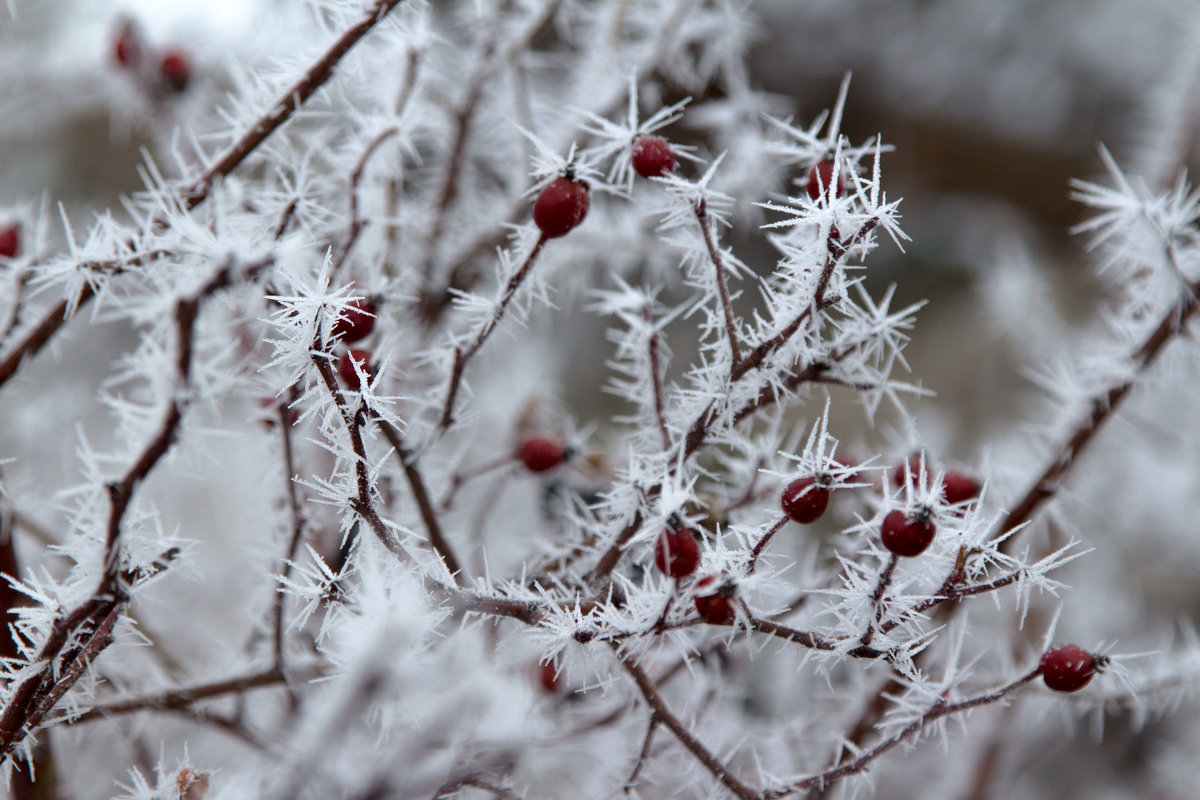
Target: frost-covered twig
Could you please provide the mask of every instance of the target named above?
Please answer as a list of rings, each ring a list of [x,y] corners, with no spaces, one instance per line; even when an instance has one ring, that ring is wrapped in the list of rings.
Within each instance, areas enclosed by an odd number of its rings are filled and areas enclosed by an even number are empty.
[[[974,697],[950,703],[939,701],[897,733],[884,739],[875,746],[851,760],[837,765],[819,774],[791,783],[784,787],[764,791],[761,796],[765,800],[772,800],[814,788],[823,787],[852,775],[862,773],[874,761],[897,746],[917,735],[929,725],[946,716],[1005,701],[1009,696],[1037,678],[1041,672],[1040,667],[999,688]]]

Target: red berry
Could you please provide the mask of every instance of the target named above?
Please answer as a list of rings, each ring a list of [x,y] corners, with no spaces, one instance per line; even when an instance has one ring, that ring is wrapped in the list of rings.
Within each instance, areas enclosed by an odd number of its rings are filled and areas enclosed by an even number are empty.
[[[355,362],[369,381],[372,377],[372,369],[370,363],[371,355],[369,351],[358,349],[351,349],[344,352],[339,363],[339,373],[346,386],[353,390],[359,390],[361,386],[359,376],[355,369]]]
[[[527,469],[533,472],[543,472],[549,470],[563,462],[566,456],[566,451],[560,442],[553,438],[542,436],[530,436],[520,443],[518,449],[518,457]]]
[[[553,694],[559,694],[560,682],[555,664],[552,661],[540,664],[539,673],[539,682],[541,687],[546,693]]]
[[[544,188],[538,195],[533,208],[533,220],[546,238],[556,238],[564,235],[580,224],[585,218],[589,208],[589,196],[587,186],[583,183],[564,176],[560,176]]]
[[[956,504],[976,499],[982,490],[980,484],[969,476],[955,471],[947,471],[943,478],[943,492],[945,501],[950,504]]]
[[[915,484],[919,478],[921,471],[921,456],[918,454],[913,454],[902,463],[894,469],[891,476],[892,482],[895,486],[902,487],[909,479],[908,475],[912,475],[912,480]],[[928,472],[928,465],[925,470]]]
[[[163,54],[159,67],[159,74],[167,86],[175,92],[180,93],[186,90],[190,81],[191,70],[188,58],[182,51],[175,49],[170,49]]]
[[[13,223],[5,227],[0,229],[0,256],[11,258],[15,258],[20,249],[20,227],[19,223]]]
[[[1063,692],[1074,692],[1083,688],[1089,683],[1097,668],[1097,658],[1089,652],[1075,645],[1064,645],[1047,650],[1040,659],[1040,670],[1045,684],[1052,690]]]
[[[834,163],[829,160],[823,160],[812,167],[808,175],[806,188],[809,196],[815,201],[821,199],[823,190],[828,199],[845,196],[845,184],[842,171],[838,174],[836,185],[833,185]]]
[[[829,489],[817,485],[814,477],[804,477],[792,481],[784,490],[781,497],[781,505],[785,514],[794,521],[805,524],[812,523],[821,517],[827,508],[830,495]]]
[[[659,570],[672,578],[682,578],[694,573],[699,564],[701,555],[699,546],[691,532],[686,527],[664,532],[657,541],[655,552],[655,563]]]
[[[696,585],[696,590],[712,588],[716,590],[711,593],[695,596],[694,601],[697,611],[704,622],[714,625],[728,625],[732,623],[736,616],[731,598],[734,588],[732,584],[716,585],[719,579],[715,576],[708,576],[699,581]]]
[[[914,557],[922,553],[933,541],[936,531],[935,526],[922,516],[911,518],[902,510],[893,510],[887,514],[883,522],[881,532],[882,543],[890,552],[903,557]]]
[[[134,24],[125,20],[117,31],[113,53],[114,59],[121,68],[134,69],[139,65],[141,58],[141,46]]]
[[[354,343],[368,336],[374,330],[376,309],[372,303],[365,299],[359,299],[350,302],[343,313],[336,321],[332,329],[333,337],[347,344]]]
[[[668,142],[662,137],[651,135],[642,135],[635,139],[632,150],[632,166],[640,177],[649,178],[668,174],[674,171],[676,166],[675,156]]]

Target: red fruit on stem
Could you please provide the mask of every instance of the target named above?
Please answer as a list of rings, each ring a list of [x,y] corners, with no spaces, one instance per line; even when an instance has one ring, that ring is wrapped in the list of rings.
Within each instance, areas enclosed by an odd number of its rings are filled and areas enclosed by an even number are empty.
[[[581,223],[585,218],[589,208],[589,194],[586,184],[561,175],[540,191],[534,205],[533,212],[534,222],[547,238],[555,238],[563,236]]]
[[[349,303],[342,315],[338,317],[332,329],[333,337],[347,344],[354,343],[368,336],[374,330],[376,309],[370,301],[365,299],[357,299]]]
[[[1083,688],[1089,683],[1097,668],[1097,658],[1089,652],[1075,645],[1063,645],[1046,651],[1041,658],[1039,667],[1045,684],[1052,690],[1063,692],[1074,692]]]
[[[781,495],[781,505],[784,512],[791,520],[808,525],[820,518],[827,508],[830,495],[829,489],[817,485],[814,477],[803,477],[790,482]]]
[[[912,475],[912,482],[916,483],[921,473],[921,457],[918,453],[909,456],[906,460],[894,469],[891,475],[892,484],[901,488],[909,479],[908,475]],[[926,469],[928,473],[928,464]]]
[[[6,227],[0,228],[0,256],[11,258],[16,257],[20,249],[20,227],[19,223],[12,223]]]
[[[558,694],[561,682],[560,682],[555,664],[552,661],[540,664],[539,671],[539,682],[541,687],[546,693],[553,694]]]
[[[682,578],[694,573],[699,564],[701,555],[699,546],[690,530],[683,528],[666,531],[657,540],[655,552],[655,563],[659,570],[673,578]]]
[[[519,443],[517,455],[526,468],[533,472],[543,472],[549,470],[563,462],[566,456],[566,451],[562,444],[554,438],[543,436],[529,436]]]
[[[969,476],[955,471],[947,471],[943,478],[943,492],[944,500],[950,504],[957,504],[978,498],[981,491],[979,483]]]
[[[164,52],[159,65],[159,73],[165,84],[176,93],[181,93],[186,90],[190,82],[191,72],[189,60],[183,52],[177,49],[171,49]]]
[[[888,513],[883,522],[881,530],[881,539],[885,548],[896,555],[904,557],[914,557],[924,552],[934,539],[936,532],[936,527],[924,517],[911,518],[903,511],[897,509]]]
[[[372,369],[370,364],[371,356],[370,351],[358,349],[351,349],[344,352],[340,360],[338,370],[341,377],[346,386],[353,390],[359,390],[361,386],[360,379],[354,365],[357,364],[368,381],[372,379]]]
[[[665,175],[674,171],[676,166],[675,156],[669,144],[664,138],[653,135],[641,135],[634,141],[632,149],[632,165],[636,173],[643,178],[648,178]]]
[[[135,69],[141,62],[141,45],[134,25],[127,21],[122,23],[116,34],[114,45],[113,56],[118,66],[127,69]]]
[[[811,199],[815,201],[820,200],[823,195],[831,200],[845,195],[845,185],[843,172],[839,172],[835,186],[833,181],[834,166],[833,162],[827,159],[819,162],[810,169],[807,180],[806,190]]]
[[[732,623],[736,617],[731,598],[733,588],[732,584],[717,586],[718,576],[708,576],[699,581],[696,585],[696,590],[707,589],[715,589],[712,593],[695,596],[694,602],[699,615],[704,622],[714,625],[727,625]]]

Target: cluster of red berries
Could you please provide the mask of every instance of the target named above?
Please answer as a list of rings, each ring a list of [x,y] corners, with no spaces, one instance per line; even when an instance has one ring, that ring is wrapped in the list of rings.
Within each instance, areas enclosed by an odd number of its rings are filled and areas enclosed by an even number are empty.
[[[686,526],[679,525],[664,531],[657,540],[655,550],[655,564],[660,572],[677,580],[688,577],[696,572],[701,560],[701,551],[694,535]],[[696,591],[693,602],[700,617],[704,622],[714,625],[730,625],[736,617],[733,602],[736,586],[732,581],[713,574],[699,580],[695,586]]]
[[[1106,656],[1094,654],[1076,645],[1062,645],[1048,650],[1042,655],[1039,665],[1039,671],[1047,687],[1055,691],[1068,693],[1082,690],[1097,672],[1102,671],[1108,660]]]
[[[565,174],[554,179],[540,191],[535,201],[532,214],[534,222],[546,239],[564,236],[583,222],[590,208],[589,188],[586,183],[575,178],[573,171],[569,167]],[[632,165],[636,173],[644,178],[666,175],[674,171],[676,164],[675,155],[668,142],[660,136],[641,135],[634,140],[631,157]]]
[[[19,223],[14,222],[4,227],[0,227],[0,257],[15,258],[20,251],[20,245],[21,233]]]
[[[332,336],[344,344],[351,344],[359,341],[370,335],[375,328],[376,308],[368,299],[359,299],[350,302],[345,310],[333,325]],[[351,348],[343,352],[338,365],[338,372],[347,387],[356,391],[361,388],[359,372],[370,381],[373,375],[372,354],[369,350]]]
[[[694,599],[694,604],[701,619],[708,624],[717,625],[731,625],[737,616],[732,601],[737,586],[730,580],[722,580],[716,575],[703,578],[695,584],[697,592],[705,590],[704,594],[697,593]]]
[[[143,59],[144,48],[142,38],[136,25],[130,20],[121,20],[115,36],[113,47],[113,59],[120,68],[148,76],[152,76],[158,85],[176,93],[184,93],[190,84],[192,71],[190,60],[184,51],[177,47],[170,47],[158,53],[153,64],[148,60]]]

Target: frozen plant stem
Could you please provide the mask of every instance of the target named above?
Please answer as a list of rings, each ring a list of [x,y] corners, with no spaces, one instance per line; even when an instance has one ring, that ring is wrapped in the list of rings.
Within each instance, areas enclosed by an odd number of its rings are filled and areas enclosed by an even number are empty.
[[[874,610],[873,621],[864,633],[860,641],[860,646],[865,648],[871,644],[877,631],[880,629],[885,607],[884,599],[900,557],[893,553],[884,568],[879,577],[877,585],[872,597],[872,603]]]
[[[741,362],[741,350],[739,345],[736,320],[728,287],[728,280],[725,272],[724,261],[714,235],[710,219],[707,212],[707,202],[703,198],[694,204],[694,212],[702,233],[709,256],[715,271],[716,283],[724,317],[731,353],[731,364],[736,367]]]
[[[402,435],[393,425],[385,420],[376,418],[376,421],[384,435],[392,446],[400,462],[424,525],[431,545],[441,558],[453,580],[457,581],[462,569],[461,565],[442,529],[437,512],[430,497],[423,475],[414,461],[414,455],[405,445]]]
[[[631,677],[650,708],[653,715],[674,734],[680,742],[715,778],[741,800],[757,800],[760,795],[729,772],[725,765],[710,752],[670,710],[660,696],[656,685],[630,657],[622,655],[614,645],[614,650],[622,665]]]
[[[294,385],[289,389],[282,402],[276,404],[277,419],[276,423],[279,427],[287,501],[291,530],[287,550],[279,566],[279,574],[285,580],[290,576],[291,567],[304,535],[304,520],[301,510],[295,478],[296,472],[292,441],[292,406],[298,401],[299,389]],[[286,597],[283,592],[277,592],[274,600],[272,633],[275,663],[275,668],[281,671],[284,667],[284,609]],[[293,692],[292,699],[297,699]]]
[[[659,332],[652,327],[647,343],[649,368],[650,370],[656,420],[664,449],[670,448],[671,439],[666,422],[663,382],[660,361],[660,353]],[[648,326],[653,326],[653,319],[652,310],[648,305],[642,308],[643,319]]]
[[[366,222],[361,216],[359,206],[359,191],[362,178],[369,160],[380,147],[399,132],[398,128],[390,127],[378,134],[368,145],[359,159],[351,175],[349,197],[350,228],[341,248],[330,266],[330,278],[331,284],[345,262],[358,239]]]
[[[1101,427],[1114,413],[1136,383],[1136,378],[1154,363],[1169,342],[1182,333],[1200,308],[1200,281],[1187,286],[1182,293],[1180,300],[1169,309],[1160,322],[1130,359],[1135,377],[1111,388],[1091,400],[1091,412],[1077,427],[1023,497],[996,525],[993,537],[997,538],[1016,527],[1031,520],[1041,506],[1055,496],[1062,483]],[[1016,537],[1012,536],[1000,545],[1004,552],[1014,545]]]
[[[268,670],[224,680],[96,705],[80,714],[67,720],[67,725],[77,725],[121,715],[147,710],[172,710],[189,708],[197,702],[256,689],[278,686],[287,682],[286,674],[276,666]]]
[[[490,317],[466,348],[456,347],[449,385],[441,417],[440,430],[448,429],[454,422],[454,406],[466,363],[471,359],[494,330],[521,285],[533,267],[537,258],[549,238],[543,233],[537,240],[530,252],[515,273],[507,281],[500,300]]]
[[[938,702],[899,732],[885,739],[853,760],[839,764],[823,772],[781,788],[764,791],[761,796],[763,800],[776,800],[796,792],[825,787],[850,775],[861,773],[876,759],[908,739],[915,736],[928,725],[943,717],[1003,701],[1009,696],[1040,676],[1040,669],[1036,669],[1004,686],[975,697],[952,703]]]
[[[353,452],[357,494],[351,501],[356,514],[369,525],[375,535],[386,548],[403,560],[408,560],[409,556],[379,515],[374,503],[367,465],[365,447],[362,437],[362,428],[366,420],[366,410],[361,400],[351,412],[346,397],[338,385],[332,362],[332,356],[322,350],[318,333],[318,340],[314,341],[311,358],[322,381],[331,395],[345,426],[350,439]],[[347,536],[340,555],[345,555],[354,544],[352,536]],[[343,563],[345,558],[338,558]]]
[[[274,263],[271,258],[236,270],[233,261],[226,263],[195,295],[177,300],[175,314],[176,340],[175,367],[175,388],[159,430],[119,480],[108,484],[107,491],[110,503],[103,554],[104,572],[91,598],[57,621],[51,634],[39,649],[37,670],[23,679],[0,716],[0,761],[6,758],[81,675],[84,668],[111,640],[112,625],[129,598],[129,585],[148,576],[123,572],[120,542],[121,524],[136,489],[148,476],[175,442],[184,411],[193,355],[193,333],[201,302],[237,281],[252,279]],[[85,637],[87,644],[73,649],[72,641]],[[175,550],[164,555],[161,568],[175,556]],[[61,660],[61,674],[55,662]]]

